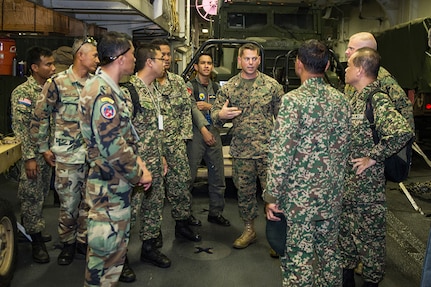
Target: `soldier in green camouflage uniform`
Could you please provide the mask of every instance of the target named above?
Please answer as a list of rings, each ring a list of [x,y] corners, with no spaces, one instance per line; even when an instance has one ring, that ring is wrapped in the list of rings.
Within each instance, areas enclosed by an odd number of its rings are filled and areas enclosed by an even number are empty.
[[[267,183],[263,196],[266,202],[267,220],[280,221],[275,213],[281,212],[286,216],[287,226],[285,254],[280,254],[283,277],[283,286],[341,286],[341,271],[339,259],[338,238],[339,219],[344,181],[344,173],[348,157],[351,123],[350,104],[342,93],[325,83],[323,76],[328,64],[329,54],[328,48],[322,43],[316,40],[309,40],[300,46],[294,68],[301,81],[301,86],[284,96],[272,135],[268,158],[269,165]]]
[[[32,123],[32,132],[37,138],[39,146],[39,152],[43,153],[45,159],[50,165],[55,166],[55,187],[60,200],[59,224],[58,229],[60,241],[64,245],[57,261],[59,265],[68,265],[73,261],[76,250],[81,256],[85,256],[87,247],[86,230],[86,222],[88,207],[85,203],[84,198],[85,183],[88,170],[86,162],[86,148],[80,132],[78,113],[79,96],[87,80],[91,79],[99,61],[97,52],[96,43],[91,37],[83,39],[76,39],[73,45],[72,50],[74,57],[74,62],[68,69],[58,74],[47,81],[38,100],[34,113],[34,119]],[[54,132],[53,147],[48,146],[47,141],[49,135],[48,128],[52,114],[54,122]]]
[[[359,261],[363,263],[363,270],[362,275],[366,286],[377,286],[384,276],[385,262],[385,241],[386,223],[385,218],[387,210],[385,192],[384,160],[402,148],[413,135],[413,132],[407,121],[395,108],[390,98],[385,93],[375,93],[372,99],[372,104],[377,133],[380,139],[379,144],[374,144],[372,133],[368,119],[365,115],[366,101],[370,92],[380,86],[377,76],[380,63],[380,57],[374,48],[361,48],[350,56],[346,70],[346,82],[354,87],[355,91],[350,100],[352,107],[352,145],[350,153],[350,162],[347,167],[345,185],[345,192],[343,196],[343,206],[340,224],[340,234],[339,239],[343,271],[343,286],[355,286],[353,269]]]
[[[160,93],[161,123],[163,130],[163,153],[166,158],[168,166],[168,171],[165,177],[165,182],[166,196],[172,207],[171,215],[176,222],[175,233],[176,237],[184,237],[189,240],[194,241],[201,241],[201,236],[193,231],[188,225],[201,225],[200,221],[195,219],[192,215],[191,210],[192,198],[189,188],[191,178],[186,149],[186,141],[192,140],[191,100],[184,81],[181,77],[168,71],[170,67],[172,58],[169,43],[163,40],[156,40],[151,43],[159,46],[163,56],[165,72],[163,76],[157,79],[155,86]]]
[[[136,92],[137,101],[131,109],[133,112],[132,122],[135,127],[140,139],[137,146],[139,156],[144,159],[147,167],[152,174],[153,179],[151,188],[145,193],[139,192],[135,192],[132,198],[132,206],[131,227],[133,228],[137,220],[139,223],[139,235],[142,242],[141,255],[140,259],[145,262],[149,262],[159,267],[166,268],[170,266],[171,262],[169,258],[158,250],[156,245],[156,241],[160,233],[165,195],[163,177],[167,170],[166,160],[162,155],[162,139],[163,131],[159,126],[159,117],[161,113],[159,100],[161,96],[155,88],[153,83],[155,79],[162,76],[164,72],[163,59],[162,54],[159,47],[154,45],[139,46],[136,52],[136,65],[137,73],[131,77],[130,82]],[[130,93],[133,94],[133,88],[129,87]]]
[[[382,65],[379,69],[377,78],[380,84],[380,88],[388,94],[392,100],[396,108],[403,116],[407,120],[413,131],[415,130],[413,111],[413,107],[404,90],[399,85],[396,80]],[[348,46],[345,52],[347,60],[357,49],[365,47],[371,48],[377,51],[377,43],[373,35],[367,32],[361,32],[351,36],[349,40]],[[346,83],[345,90],[345,94],[350,98],[352,97],[355,91],[354,87]]]
[[[274,79],[258,71],[261,59],[259,47],[253,44],[245,44],[239,49],[238,63],[242,68],[241,72],[229,80],[218,92],[211,110],[212,120],[216,126],[222,126],[226,120],[232,119],[232,133],[233,137],[230,146],[230,153],[233,159],[232,166],[233,180],[238,192],[238,203],[240,215],[245,225],[242,235],[234,241],[233,248],[245,248],[256,239],[253,222],[258,215],[258,206],[256,196],[256,181],[258,177],[263,191],[265,189],[267,170],[267,155],[270,136],[279,107],[282,95],[284,94],[282,86]]]
[[[11,96],[12,122],[12,126],[15,136],[21,143],[21,149],[22,157],[20,178],[18,188],[18,196],[21,206],[21,214],[23,226],[32,239],[32,252],[33,260],[38,263],[45,263],[49,262],[49,256],[42,238],[41,231],[45,230],[45,222],[42,211],[45,199],[49,192],[50,188],[51,168],[45,161],[42,155],[38,153],[37,148],[31,139],[30,126],[33,111],[38,97],[46,80],[50,78],[55,72],[54,58],[51,51],[45,48],[39,47],[32,47],[27,51],[26,60],[28,68],[31,73],[26,82],[14,89]]]
[[[130,234],[130,198],[133,185],[143,185],[146,190],[151,183],[151,176],[140,157],[136,155],[135,145],[139,139],[131,123],[131,114],[129,107],[130,95],[126,95],[120,88],[118,84],[121,77],[133,73],[135,59],[133,55],[134,50],[133,45],[128,35],[116,32],[107,32],[101,39],[98,50],[101,61],[101,67],[83,89],[80,96],[79,116],[82,135],[87,145],[88,152],[89,170],[86,188],[86,200],[90,207],[88,215],[88,252],[84,286],[116,286],[122,270]]]

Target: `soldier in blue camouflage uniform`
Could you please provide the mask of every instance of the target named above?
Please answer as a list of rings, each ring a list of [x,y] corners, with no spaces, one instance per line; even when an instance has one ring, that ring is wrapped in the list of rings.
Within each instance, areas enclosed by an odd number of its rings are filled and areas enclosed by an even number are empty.
[[[74,58],[73,64],[66,70],[58,74],[47,81],[38,100],[34,113],[34,119],[32,123],[32,132],[37,139],[39,146],[39,152],[43,153],[44,158],[51,166],[55,166],[55,187],[60,200],[59,224],[58,229],[60,241],[64,246],[57,259],[58,265],[69,265],[73,260],[76,252],[84,258],[87,250],[86,227],[86,222],[88,207],[85,203],[84,198],[85,183],[88,170],[86,162],[86,148],[80,132],[78,113],[79,96],[87,80],[91,79],[99,61],[97,52],[96,43],[91,37],[83,39],[76,39],[72,47]],[[49,147],[46,142],[49,135],[48,128],[52,114],[54,122],[54,133],[53,146]]]
[[[130,96],[119,88],[119,80],[123,76],[132,74],[135,67],[134,48],[129,36],[125,34],[116,32],[108,32],[101,38],[98,48],[101,65],[94,78],[89,81],[82,91],[80,97],[79,115],[82,135],[87,145],[88,152],[89,170],[86,189],[86,200],[90,207],[88,215],[88,251],[84,286],[117,286],[120,275],[122,271],[130,235],[130,205],[132,186],[137,185],[143,185],[145,189],[149,189],[151,182],[151,176],[141,158],[136,155],[135,145],[139,139],[131,123]]]
[[[12,126],[15,136],[21,143],[21,149],[22,157],[20,178],[18,188],[18,196],[21,206],[21,214],[23,226],[32,239],[32,255],[34,262],[41,263],[45,263],[49,262],[49,255],[44,244],[41,233],[45,228],[45,222],[42,211],[45,199],[49,192],[50,188],[51,168],[45,161],[32,140],[30,130],[30,123],[35,105],[44,84],[55,72],[54,58],[50,50],[42,47],[32,47],[27,52],[26,57],[26,61],[30,75],[26,82],[14,89],[11,96],[12,122]]]
[[[408,98],[404,90],[399,85],[396,80],[384,67],[380,66],[377,78],[380,84],[380,88],[388,94],[392,100],[396,108],[403,116],[407,120],[413,131],[415,130],[413,111],[412,103]],[[349,40],[348,46],[345,52],[347,60],[357,49],[365,47],[371,48],[377,51],[377,43],[373,35],[367,32],[361,32],[351,36]],[[350,98],[352,97],[355,91],[354,87],[346,83],[345,90],[345,94]]]
[[[193,130],[193,139],[187,143],[187,153],[192,177],[190,190],[192,190],[199,166],[203,158],[207,167],[208,175],[209,213],[207,219],[209,222],[218,224],[224,226],[230,226],[230,223],[222,214],[225,205],[224,196],[226,186],[225,182],[222,143],[219,131],[212,123],[210,112],[211,107],[215,100],[215,96],[216,92],[219,88],[219,84],[212,81],[211,76],[213,68],[213,63],[211,55],[202,53],[193,67],[197,73],[196,78],[186,84],[191,91]]]
[[[171,215],[176,222],[175,231],[176,237],[183,237],[189,240],[197,242],[202,240],[200,234],[194,232],[188,225],[193,225],[197,226],[202,225],[200,221],[193,217],[191,208],[192,198],[189,188],[191,182],[191,178],[186,149],[186,141],[192,140],[191,100],[184,81],[181,77],[169,71],[172,59],[170,47],[168,41],[156,39],[152,43],[160,47],[163,56],[165,72],[162,77],[157,78],[155,85],[156,89],[160,92],[160,99],[161,116],[159,122],[163,131],[163,153],[166,159],[168,166],[168,171],[165,177],[165,184],[166,196],[172,207]]]
[[[396,109],[388,95],[377,92],[372,98],[372,104],[377,133],[380,139],[379,144],[374,144],[372,133],[368,119],[365,115],[366,105],[366,100],[371,91],[381,86],[377,78],[380,62],[380,57],[374,48],[361,48],[350,56],[346,70],[346,83],[354,87],[355,91],[350,100],[352,107],[352,142],[350,154],[350,161],[347,167],[345,183],[345,192],[343,196],[343,206],[340,224],[340,234],[339,239],[343,271],[343,287],[355,286],[353,269],[359,261],[363,263],[363,270],[362,275],[366,286],[376,286],[383,279],[385,266],[386,203],[385,190],[384,160],[402,148],[413,135],[413,131],[407,121]]]
[[[139,156],[144,159],[147,167],[151,173],[153,181],[151,187],[145,194],[141,192],[135,192],[132,198],[132,208],[131,227],[133,228],[137,220],[139,224],[139,236],[142,241],[141,255],[140,259],[144,262],[149,262],[159,267],[166,268],[170,266],[171,262],[169,258],[158,250],[156,245],[160,232],[165,195],[163,178],[167,171],[166,159],[162,155],[162,139],[163,131],[159,125],[159,118],[161,114],[160,104],[159,100],[161,96],[158,90],[154,88],[154,80],[162,76],[164,72],[163,57],[159,47],[155,45],[146,45],[138,47],[135,53],[136,57],[136,67],[137,73],[131,77],[130,82],[133,88],[127,85],[132,94],[134,89],[138,98],[131,108],[133,112],[132,122],[135,127],[140,138],[137,147]]]
[[[351,123],[350,104],[342,93],[324,82],[324,73],[329,64],[329,50],[323,43],[316,40],[308,40],[299,48],[294,70],[301,80],[301,86],[284,96],[272,135],[268,159],[269,168],[266,189],[263,194],[266,203],[267,220],[280,221],[276,213],[283,213],[287,222],[287,231],[285,247],[285,254],[281,254],[281,267],[283,275],[283,286],[319,286],[324,287],[341,285],[341,271],[339,258],[338,239],[339,217],[341,213],[341,204],[344,185],[344,175],[348,157]]]
[[[261,60],[259,47],[253,44],[245,44],[239,49],[238,64],[242,67],[242,71],[237,75],[231,78],[217,93],[216,100],[211,110],[212,120],[216,126],[222,126],[226,120],[232,119],[232,140],[230,146],[230,153],[233,159],[232,166],[233,180],[238,192],[238,205],[241,218],[244,222],[244,230],[240,237],[232,244],[234,248],[245,248],[256,240],[256,235],[253,222],[258,215],[258,206],[256,196],[257,189],[255,180],[259,179],[263,191],[265,189],[267,172],[267,155],[270,136],[283,94],[283,88],[276,80],[258,71]]]

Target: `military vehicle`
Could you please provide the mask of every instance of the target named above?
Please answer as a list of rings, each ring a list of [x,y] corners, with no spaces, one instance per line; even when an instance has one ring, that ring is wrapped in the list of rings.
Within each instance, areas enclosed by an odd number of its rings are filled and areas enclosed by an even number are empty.
[[[391,72],[401,86],[406,92],[412,102],[416,128],[416,141],[421,142],[430,136],[431,132],[431,50],[431,44],[429,38],[429,34],[431,31],[431,18],[422,18],[403,24],[398,25],[379,34],[376,37],[379,52],[382,57],[382,65]]]

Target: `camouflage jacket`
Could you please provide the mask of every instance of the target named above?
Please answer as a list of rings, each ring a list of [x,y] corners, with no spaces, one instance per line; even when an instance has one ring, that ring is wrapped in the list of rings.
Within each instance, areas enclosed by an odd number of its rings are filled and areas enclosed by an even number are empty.
[[[294,221],[305,221],[326,219],[341,214],[341,202],[344,183],[344,174],[349,152],[351,121],[351,109],[348,101],[342,93],[326,84],[322,78],[312,78],[307,80],[297,89],[291,91],[283,97],[281,106],[271,138],[271,142],[268,157],[269,168],[266,189],[263,195],[266,202],[277,203],[288,219]]]
[[[134,75],[130,77],[130,82],[134,86],[139,97],[139,101],[141,108],[132,119],[132,122],[140,138],[140,140],[137,145],[138,153],[146,163],[148,169],[152,172],[157,172],[159,174],[163,174],[162,157],[162,141],[163,131],[158,129],[158,116],[160,111],[160,107],[158,91],[154,88],[154,94],[151,94],[149,90],[145,85],[141,79]],[[133,105],[129,108],[133,111]]]
[[[241,78],[240,73],[233,77],[224,85],[220,89],[217,93],[215,102],[211,110],[211,116],[213,121],[216,126],[221,126],[226,122],[219,119],[219,113],[226,101],[229,100],[229,106],[238,107],[243,113],[231,120],[233,124],[232,131],[232,139],[230,147],[230,153],[232,157],[249,159],[266,157],[270,137],[278,111],[282,96],[284,94],[282,86],[274,79],[264,74],[259,72],[252,85],[249,91],[245,86],[244,80]]]
[[[212,125],[212,121],[210,117],[210,111],[200,111],[196,104],[197,100],[204,101],[210,104],[213,104],[215,100],[215,93],[213,87],[213,81],[209,80],[208,86],[204,87],[200,82],[198,76],[196,78],[198,84],[197,86],[199,90],[199,99],[196,99],[194,93],[194,89],[193,85],[190,81],[186,83],[188,90],[189,88],[191,98],[192,108],[192,113],[193,131],[194,133],[199,132],[201,128],[205,126]],[[217,85],[219,84],[215,83]]]
[[[160,93],[160,105],[163,118],[163,143],[170,145],[174,144],[180,140],[188,140],[192,138],[192,129],[191,106],[190,96],[184,81],[181,77],[173,73],[167,72],[167,77],[166,81],[162,86],[155,80],[155,87]]]
[[[351,202],[369,203],[372,202],[385,202],[385,191],[384,160],[388,157],[400,150],[413,135],[413,131],[407,121],[395,108],[390,98],[385,93],[377,93],[373,95],[372,102],[374,117],[376,128],[380,141],[378,144],[374,144],[372,133],[368,119],[365,115],[366,105],[366,100],[370,92],[380,86],[379,80],[367,85],[361,92],[355,92],[350,100],[352,107],[352,144],[350,154],[350,159],[366,157],[370,157],[378,162],[376,164],[368,168],[361,175],[356,175],[351,163],[348,164],[346,175],[346,189],[344,197],[344,201]]]
[[[408,122],[414,132],[415,129],[414,119],[413,112],[413,107],[411,102],[407,96],[405,92],[399,85],[396,80],[384,67],[380,67],[378,74],[378,79],[380,83],[379,89],[380,88],[389,95],[395,106],[395,107]],[[345,89],[345,94],[351,99],[355,92],[355,88],[350,85],[346,84]]]
[[[71,164],[80,164],[85,163],[86,149],[80,131],[79,121],[77,109],[78,109],[79,96],[83,89],[83,85],[76,79],[72,71],[72,65],[69,69],[57,74],[47,81],[44,86],[36,105],[34,112],[34,117],[31,128],[32,133],[39,145],[39,152],[43,153],[51,148],[47,144],[49,119],[52,114],[54,122],[54,137],[51,149],[56,157],[56,161]],[[89,75],[89,79],[93,76],[94,75]]]
[[[137,140],[133,135],[133,128],[131,124],[131,113],[129,109],[130,103],[130,99],[107,74],[99,70],[96,77],[88,81],[80,96],[79,118],[82,135],[88,147],[88,159],[91,167],[97,166],[106,172],[125,179],[132,184],[136,184],[140,179],[142,175],[142,171],[137,163],[137,158],[135,146]]]
[[[42,88],[31,75],[27,80],[27,81],[15,88],[12,93],[11,98],[12,125],[13,131],[17,139],[21,141],[22,160],[26,160],[35,158],[37,153],[37,148],[34,142],[31,138],[30,125],[32,118],[32,114],[37,100],[42,89]]]

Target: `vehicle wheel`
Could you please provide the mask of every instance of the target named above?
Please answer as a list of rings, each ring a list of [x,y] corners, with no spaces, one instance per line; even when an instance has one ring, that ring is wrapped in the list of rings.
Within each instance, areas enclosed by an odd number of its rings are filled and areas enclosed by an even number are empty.
[[[17,231],[16,218],[13,211],[11,203],[3,199],[0,199],[0,286],[9,286],[14,274],[17,255]]]

